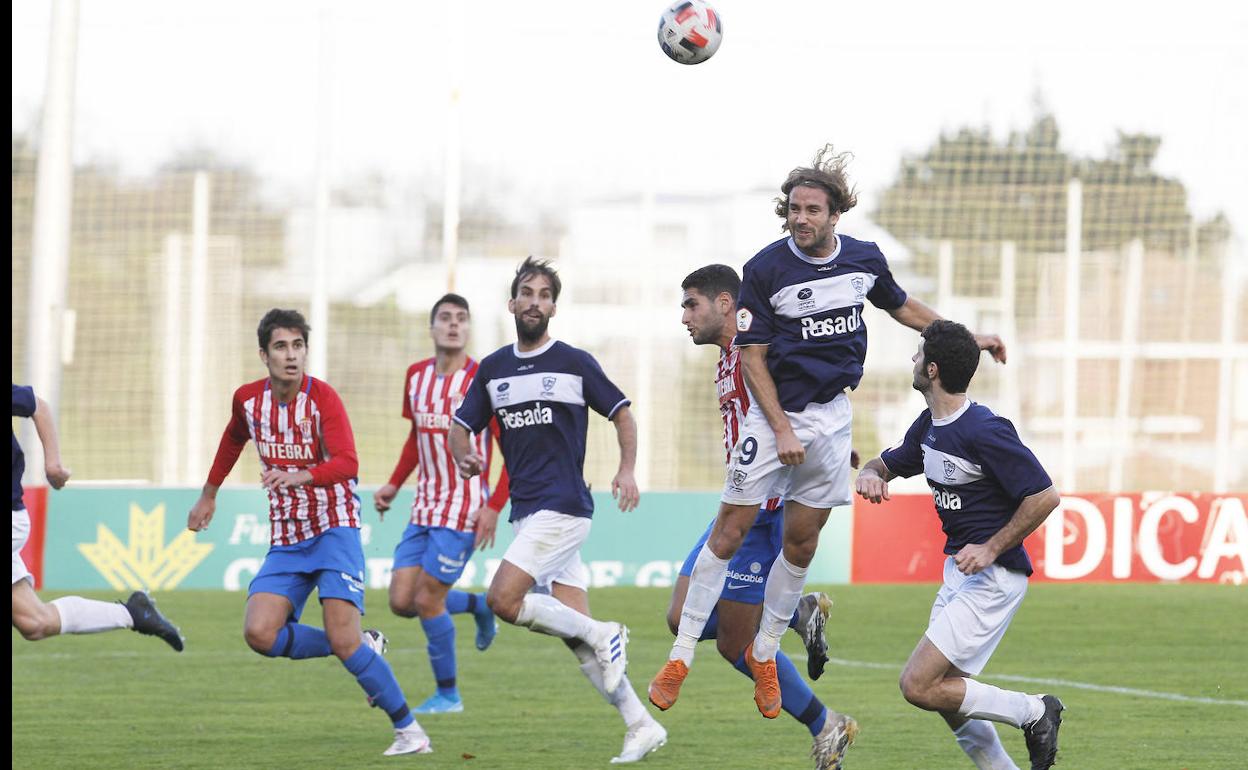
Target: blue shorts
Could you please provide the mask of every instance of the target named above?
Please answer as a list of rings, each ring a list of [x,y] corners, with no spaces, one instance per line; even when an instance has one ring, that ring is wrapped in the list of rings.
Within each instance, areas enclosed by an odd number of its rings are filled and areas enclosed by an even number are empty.
[[[422,526],[409,523],[394,553],[393,569],[420,567],[427,573],[446,585],[454,584],[462,574],[468,561],[475,550],[475,532],[462,532],[451,528]]]
[[[773,511],[761,508],[753,525],[746,535],[740,548],[729,562],[725,584],[720,598],[747,604],[757,605],[763,603],[765,582],[772,565],[783,548],[783,507]],[[682,565],[679,574],[685,576],[691,575],[695,561],[706,542],[714,523],[713,519]]]
[[[332,528],[314,537],[295,544],[271,546],[260,569],[249,585],[249,597],[257,593],[271,593],[284,596],[289,599],[293,607],[291,618],[295,621],[299,620],[303,607],[313,588],[317,588],[321,602],[328,598],[350,601],[364,614],[364,557],[359,528],[342,526]]]

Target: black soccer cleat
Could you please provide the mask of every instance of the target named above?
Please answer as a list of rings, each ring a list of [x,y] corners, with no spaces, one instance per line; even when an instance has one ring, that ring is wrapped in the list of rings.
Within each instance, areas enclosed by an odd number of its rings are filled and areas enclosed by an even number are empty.
[[[1058,698],[1052,695],[1045,695],[1041,697],[1044,705],[1044,713],[1039,719],[1023,728],[1032,770],[1047,770],[1055,764],[1058,747],[1058,733],[1062,720],[1061,714],[1065,707]]]
[[[181,652],[184,647],[184,641],[177,627],[162,615],[146,591],[136,591],[123,603],[133,619],[133,630],[141,634],[156,636],[168,643],[175,651]]]
[[[825,632],[826,621],[833,601],[823,592],[805,594],[799,600],[797,611],[798,619],[796,630],[802,637],[807,653],[807,668],[810,679],[817,680],[822,674],[828,659],[827,651],[828,647]]]

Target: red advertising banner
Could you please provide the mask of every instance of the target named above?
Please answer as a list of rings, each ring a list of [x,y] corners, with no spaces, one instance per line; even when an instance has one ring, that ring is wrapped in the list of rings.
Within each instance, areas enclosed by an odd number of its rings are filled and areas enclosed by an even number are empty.
[[[31,527],[27,541],[21,550],[21,557],[34,578],[34,589],[41,589],[43,581],[43,561],[46,515],[47,487],[33,487],[23,489],[23,502],[29,514]]]
[[[1248,580],[1248,495],[1146,493],[1117,495],[1101,494],[1067,495],[1042,526],[1024,541],[1036,569],[1032,579],[1057,582],[1082,581],[1186,581],[1242,584]],[[854,505],[851,572],[851,582],[938,582],[941,578],[944,538],[930,495],[898,495],[878,506],[856,499]]]

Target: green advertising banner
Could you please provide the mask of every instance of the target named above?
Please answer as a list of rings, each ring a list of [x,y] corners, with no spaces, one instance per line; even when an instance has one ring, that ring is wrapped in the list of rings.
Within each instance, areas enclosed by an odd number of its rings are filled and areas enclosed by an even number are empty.
[[[186,517],[200,490],[187,488],[107,488],[73,487],[49,494],[44,559],[44,586],[49,589],[168,590],[178,588],[244,590],[259,568],[269,547],[268,503],[265,494],[258,488],[224,488],[218,493],[215,517],[207,530],[197,533],[186,530]],[[634,512],[620,513],[609,494],[594,494],[596,510],[592,531],[582,553],[595,587],[620,585],[670,586],[682,563],[719,508],[717,493],[646,493]],[[412,494],[401,493],[383,522],[372,508],[372,488],[359,490],[364,506],[362,533],[366,560],[366,582],[371,589],[388,587],[393,550],[407,524]],[[848,583],[852,515],[849,506],[832,512],[808,580],[813,583]],[[462,587],[485,587],[493,575],[511,538],[511,527],[502,520],[494,547],[473,556],[458,584]]]

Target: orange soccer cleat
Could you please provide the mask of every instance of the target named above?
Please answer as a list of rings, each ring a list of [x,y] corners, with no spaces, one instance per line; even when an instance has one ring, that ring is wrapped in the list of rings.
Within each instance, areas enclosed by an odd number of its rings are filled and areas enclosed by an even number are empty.
[[[664,666],[649,685],[648,693],[650,702],[661,710],[667,710],[674,704],[678,697],[680,688],[688,674],[688,666],[677,658],[666,662]]]
[[[754,659],[752,645],[746,649],[745,660],[750,671],[755,681],[755,702],[761,714],[766,718],[773,719],[777,717],[781,710],[782,701],[775,660],[761,662]]]

